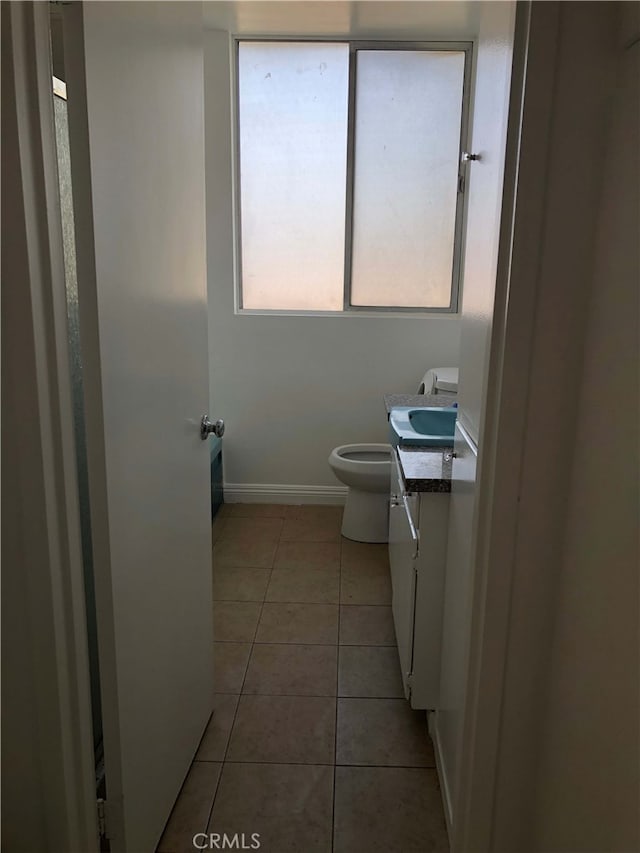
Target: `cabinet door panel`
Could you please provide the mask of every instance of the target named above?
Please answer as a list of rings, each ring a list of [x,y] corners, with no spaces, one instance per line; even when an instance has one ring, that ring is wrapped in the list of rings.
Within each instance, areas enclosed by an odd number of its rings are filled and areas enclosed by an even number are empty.
[[[424,493],[420,499],[420,520],[419,525],[421,541],[420,554],[417,563],[414,626],[413,672],[411,702],[413,708],[434,709],[439,707],[440,670],[445,574],[450,496],[445,493]]]
[[[389,533],[389,551],[392,586],[392,608],[405,696],[409,698],[409,681],[408,677],[412,670],[416,578],[414,558],[416,551],[415,533],[410,522],[407,505],[402,499],[403,485],[396,463],[392,476]]]

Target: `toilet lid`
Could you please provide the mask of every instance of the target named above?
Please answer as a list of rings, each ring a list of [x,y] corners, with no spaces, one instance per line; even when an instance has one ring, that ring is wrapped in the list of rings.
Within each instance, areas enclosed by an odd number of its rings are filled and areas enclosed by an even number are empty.
[[[438,368],[434,370],[436,375],[435,389],[443,391],[458,392],[458,368]]]

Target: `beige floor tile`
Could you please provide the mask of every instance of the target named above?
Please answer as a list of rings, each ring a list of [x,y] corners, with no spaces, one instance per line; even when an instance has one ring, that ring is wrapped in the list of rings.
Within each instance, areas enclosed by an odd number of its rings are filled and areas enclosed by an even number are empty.
[[[261,849],[265,853],[331,853],[333,768],[329,766],[270,764],[240,764],[226,763],[223,771],[208,831],[231,835],[244,831],[250,844],[250,833],[259,833]]]
[[[378,605],[391,605],[391,581],[388,567],[373,564],[352,568],[342,568],[341,575],[341,604]]]
[[[404,695],[397,649],[393,647],[371,646],[339,646],[338,696],[347,697],[402,698]]]
[[[284,521],[280,518],[248,517],[227,517],[224,521],[224,526],[221,535],[221,541],[229,539],[248,539],[254,541],[277,541],[280,536]]]
[[[318,696],[335,696],[337,689],[337,646],[270,644],[255,644],[252,651],[243,691],[248,694]]]
[[[341,549],[341,567],[344,569],[354,569],[372,566],[383,567],[389,567],[388,548],[388,544],[372,544],[356,542],[343,539]]]
[[[334,853],[408,853],[448,853],[449,847],[440,791],[435,770],[423,770],[415,768],[381,767],[336,767]]]
[[[254,637],[260,614],[262,604],[257,602],[213,601],[213,618],[214,640],[218,642],[252,642]]]
[[[256,540],[249,537],[233,539],[223,537],[216,542],[213,551],[213,560],[214,572],[219,566],[236,567],[272,568],[277,542],[278,541],[267,539]]]
[[[341,519],[334,517],[326,518],[288,518],[284,520],[281,537],[282,541],[288,540],[314,542],[330,542],[339,543],[341,538]]]
[[[263,602],[269,581],[271,569],[215,566],[213,574],[213,599],[223,601],[244,601]]]
[[[408,768],[336,767],[334,853],[448,853],[449,847],[437,777],[435,770]]]
[[[343,505],[296,505],[287,507],[286,518],[292,519],[303,520],[341,521],[344,509]]]
[[[220,513],[218,513],[212,523],[212,544],[215,545],[220,538],[223,531],[225,522],[225,518],[220,516]]]
[[[338,642],[338,605],[306,604],[264,603],[256,636],[256,643],[332,644]]]
[[[340,607],[340,630],[339,643],[345,645],[370,645],[395,646],[396,642],[392,611],[391,606],[378,606],[349,605]]]
[[[428,735],[425,711],[414,711],[405,699],[376,699],[344,698],[338,700],[338,722],[336,764],[418,767],[436,767],[432,743]]]
[[[192,840],[195,833],[205,832],[222,767],[221,763],[195,761],[192,766],[181,790],[157,849],[157,853],[185,853],[193,848]]]
[[[214,712],[205,731],[196,756],[197,761],[223,761],[233,724],[239,697],[237,694],[216,694],[214,702]]]
[[[275,696],[243,695],[240,700],[227,755],[226,761],[255,762],[325,764],[334,765],[336,699],[324,697]]]
[[[238,503],[234,504],[227,504],[225,505],[228,510],[228,516],[234,518],[284,518],[287,514],[290,508],[289,506],[276,504],[249,504]]]
[[[340,575],[339,571],[314,569],[274,569],[271,574],[265,600],[269,602],[287,602],[339,604]]]
[[[313,569],[340,570],[340,544],[336,542],[315,542],[285,541],[281,540],[277,549],[273,568],[286,569]]]
[[[241,691],[251,651],[251,643],[215,642],[214,647],[214,685],[217,692],[222,693],[240,693]]]

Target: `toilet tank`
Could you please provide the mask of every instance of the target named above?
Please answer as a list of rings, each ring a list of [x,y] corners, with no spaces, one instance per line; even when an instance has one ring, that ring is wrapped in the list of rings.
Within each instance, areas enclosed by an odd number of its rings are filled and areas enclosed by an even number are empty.
[[[458,367],[440,367],[428,369],[423,377],[418,389],[418,394],[444,394],[453,395],[457,394],[458,388]]]

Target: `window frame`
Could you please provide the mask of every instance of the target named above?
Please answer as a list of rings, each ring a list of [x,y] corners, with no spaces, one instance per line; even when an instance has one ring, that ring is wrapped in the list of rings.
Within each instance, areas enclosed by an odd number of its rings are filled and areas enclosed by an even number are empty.
[[[463,227],[465,214],[466,176],[462,156],[468,145],[471,81],[474,43],[470,40],[434,41],[378,40],[323,36],[268,36],[232,35],[231,111],[232,115],[232,191],[233,201],[235,314],[279,316],[328,316],[333,317],[365,315],[383,316],[454,315],[458,313],[461,287]],[[241,42],[297,43],[301,42],[347,44],[349,48],[349,72],[347,118],[346,185],[344,234],[343,309],[336,311],[324,310],[245,308],[243,304],[240,145],[239,52]],[[359,306],[350,303],[352,265],[355,140],[355,123],[357,56],[359,50],[455,51],[464,53],[464,63],[458,165],[458,185],[456,197],[450,304],[445,307]]]

